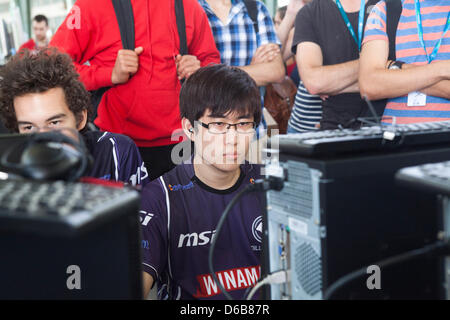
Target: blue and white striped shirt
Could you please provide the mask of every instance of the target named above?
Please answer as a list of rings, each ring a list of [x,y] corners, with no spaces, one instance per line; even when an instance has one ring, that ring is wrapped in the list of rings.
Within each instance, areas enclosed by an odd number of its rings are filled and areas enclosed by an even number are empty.
[[[322,101],[320,97],[316,95],[311,95],[304,86],[302,82],[300,82],[296,96],[294,105],[289,122],[289,133],[294,132],[301,132],[314,131],[319,129],[318,126],[322,118]]]

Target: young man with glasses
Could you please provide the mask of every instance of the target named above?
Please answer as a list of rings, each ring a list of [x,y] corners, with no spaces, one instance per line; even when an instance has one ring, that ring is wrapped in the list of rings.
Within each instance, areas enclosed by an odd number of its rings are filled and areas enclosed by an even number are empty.
[[[191,160],[183,163],[151,183],[142,192],[142,232],[145,245],[143,249],[144,291],[146,296],[154,283],[158,284],[158,299],[223,299],[224,295],[214,281],[208,268],[208,253],[219,220],[228,203],[245,187],[260,178],[260,166],[244,162],[256,129],[261,119],[260,98],[256,84],[246,72],[234,67],[216,65],[203,68],[192,75],[183,86],[180,95],[180,108],[184,132],[194,144],[194,152]],[[261,229],[262,207],[259,194],[251,193],[244,196],[232,209],[217,241],[214,257],[214,265],[218,278],[227,292],[235,299],[242,299],[247,289],[256,283],[260,275]]]

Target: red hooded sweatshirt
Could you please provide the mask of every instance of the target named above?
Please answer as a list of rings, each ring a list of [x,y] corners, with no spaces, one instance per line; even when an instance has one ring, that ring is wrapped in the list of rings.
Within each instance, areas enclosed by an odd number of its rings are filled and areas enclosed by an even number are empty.
[[[175,131],[181,128],[179,105],[180,82],[177,77],[177,71],[174,57],[179,53],[179,39],[176,22],[174,0],[131,0],[134,12],[135,30],[135,47],[143,47],[144,51],[139,57],[139,70],[127,83],[113,86],[103,97],[98,109],[98,117],[94,123],[103,130],[128,135],[141,147],[148,147],[168,145],[177,143],[170,138]],[[83,82],[88,90],[96,90],[102,87],[112,86],[111,77],[118,51],[122,49],[119,27],[111,0],[78,0],[54,36],[50,44],[71,55]],[[183,0],[185,13],[187,41],[190,55],[196,56],[203,66],[213,63],[220,63],[220,55],[216,47],[206,14],[196,0]]]
[[[36,49],[36,44],[34,40],[32,39],[30,39],[30,40],[26,42],[19,48],[18,52],[23,51],[21,50],[27,49],[31,51]]]

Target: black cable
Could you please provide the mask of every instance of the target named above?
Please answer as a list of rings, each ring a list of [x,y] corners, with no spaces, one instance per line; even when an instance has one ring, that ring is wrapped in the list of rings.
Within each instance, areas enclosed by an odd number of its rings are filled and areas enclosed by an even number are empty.
[[[368,99],[366,95],[364,95],[363,98],[368,106],[370,112],[374,118],[377,122],[380,127],[381,129],[382,127],[381,118],[380,120],[373,105],[369,99]]]
[[[213,239],[209,250],[208,261],[209,270],[214,280],[217,284],[219,288],[223,293],[228,300],[234,300],[231,296],[225,289],[221,283],[218,279],[214,271],[213,258],[215,247],[224,223],[229,213],[234,206],[240,199],[243,196],[248,193],[252,192],[257,188],[253,187],[256,185],[249,184],[239,192],[226,207],[217,225],[215,235]]]
[[[253,184],[248,185],[241,190],[236,195],[227,206],[222,214],[217,225],[215,235],[212,240],[208,256],[208,264],[209,270],[214,280],[217,284],[219,288],[223,293],[228,300],[234,300],[231,296],[225,289],[217,277],[214,270],[213,262],[214,252],[216,244],[221,232],[224,223],[229,213],[234,206],[245,194],[250,193],[256,191],[266,191],[271,189],[280,191],[284,187],[284,182],[283,178],[269,177],[268,179],[258,180]]]
[[[379,262],[372,264],[379,266],[380,269],[396,264],[427,255],[435,255],[448,254],[450,251],[449,241],[439,241],[430,245],[403,253],[393,257],[388,258]],[[349,283],[367,274],[366,268],[361,268],[342,277],[332,284],[326,291],[324,296],[324,300],[330,300],[335,293]]]

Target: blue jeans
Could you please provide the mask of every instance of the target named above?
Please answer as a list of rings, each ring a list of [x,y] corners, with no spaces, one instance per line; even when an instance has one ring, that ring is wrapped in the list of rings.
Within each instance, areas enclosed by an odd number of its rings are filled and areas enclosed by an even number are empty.
[[[303,131],[298,131],[289,124],[288,125],[287,130],[287,134],[294,133],[303,133]]]

